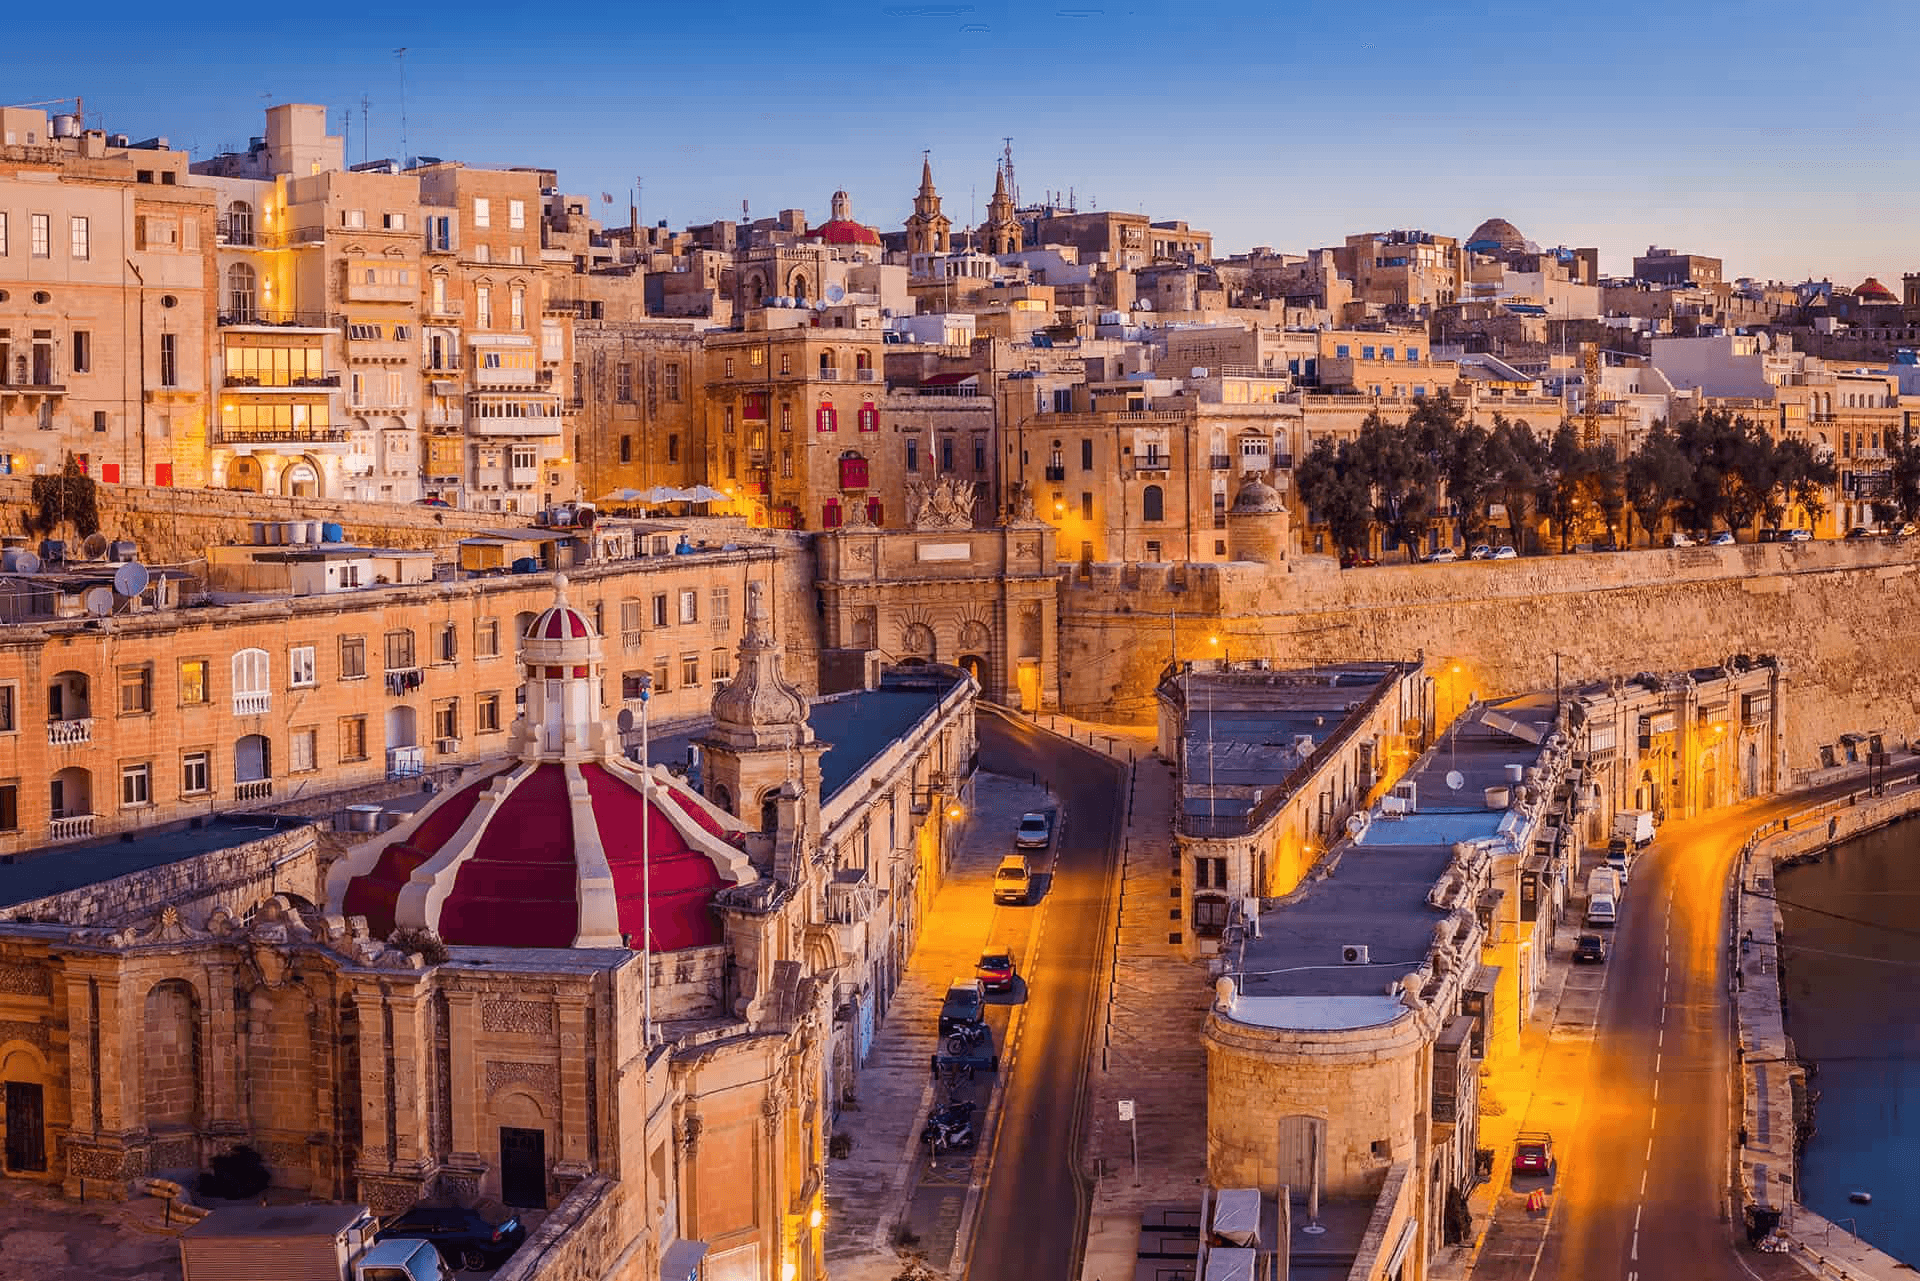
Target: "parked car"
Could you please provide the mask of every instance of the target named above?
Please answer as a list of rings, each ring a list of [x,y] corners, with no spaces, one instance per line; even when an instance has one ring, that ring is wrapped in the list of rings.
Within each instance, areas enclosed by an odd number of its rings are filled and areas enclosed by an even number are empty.
[[[1795,543],[1813,541],[1813,534],[1810,529],[1802,528],[1793,528],[1781,530],[1780,541]]]
[[[1522,1176],[1531,1175],[1552,1177],[1556,1165],[1553,1150],[1553,1141],[1550,1133],[1521,1131],[1517,1136],[1512,1168],[1513,1174]]]
[[[1920,530],[1920,526],[1916,526],[1915,522],[1905,521],[1890,527],[1890,533],[1895,536],[1904,537],[1914,536]]]
[[[956,977],[950,984],[943,1002],[939,1016],[938,1033],[943,1038],[962,1026],[969,1026],[984,1021],[985,989],[979,978]]]
[[[1849,529],[1844,537],[1849,540],[1855,540],[1868,538],[1874,536],[1874,531],[1868,526],[1856,526]]]
[[[985,990],[989,992],[1011,992],[1017,978],[1016,963],[1009,948],[1002,946],[993,946],[983,950],[976,968],[976,976]]]
[[[1589,899],[1585,915],[1585,922],[1589,927],[1600,928],[1613,928],[1617,923],[1617,901],[1610,895],[1596,895]]]
[[[1458,553],[1452,547],[1444,547],[1429,553],[1422,558],[1425,563],[1452,563],[1459,559]]]
[[[1475,561],[1491,560],[1495,558],[1495,551],[1491,546],[1484,544],[1474,545],[1468,554],[1468,559]]]
[[[1708,545],[1717,547],[1735,545],[1737,541],[1736,537],[1731,530],[1717,532],[1709,541]]]
[[[1510,560],[1519,558],[1517,550],[1512,545],[1502,545],[1493,551],[1491,558],[1495,560]]]
[[[1575,963],[1605,963],[1605,948],[1601,935],[1593,933],[1584,933],[1577,936],[1572,958]]]
[[[499,1268],[526,1238],[526,1230],[515,1216],[495,1226],[474,1210],[456,1207],[439,1208],[418,1206],[384,1222],[377,1235],[378,1240],[401,1238],[426,1240],[433,1244],[449,1269],[477,1270]]]
[[[1694,540],[1687,533],[1675,531],[1667,535],[1664,545],[1670,548],[1682,548],[1696,545]]]
[[[414,504],[428,507],[449,508],[450,504],[441,498],[428,496],[416,499]]]
[[[1343,553],[1340,560],[1341,568],[1345,569],[1371,567],[1375,567],[1379,564],[1376,558],[1363,554]]]
[[[1005,856],[996,870],[994,878],[993,899],[995,903],[1014,904],[1024,904],[1028,901],[1031,890],[1031,873],[1025,856],[1017,853]]]
[[[1050,843],[1052,831],[1052,821],[1048,814],[1040,812],[1029,812],[1022,816],[1015,837],[1016,846],[1023,848],[1045,849]]]

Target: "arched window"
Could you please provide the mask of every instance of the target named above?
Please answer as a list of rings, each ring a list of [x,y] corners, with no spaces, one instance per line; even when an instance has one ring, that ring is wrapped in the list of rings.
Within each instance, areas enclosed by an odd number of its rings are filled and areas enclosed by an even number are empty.
[[[855,368],[858,370],[869,370],[872,366],[871,359],[871,355],[868,351],[862,350],[856,353],[856,361]]]
[[[264,649],[253,648],[237,651],[231,661],[231,684],[235,715],[263,714],[270,709],[271,692],[270,677],[270,657]]]
[[[1145,488],[1143,495],[1143,521],[1158,522],[1164,520],[1164,499],[1162,487],[1156,485],[1150,485]]]
[[[249,246],[254,245],[253,210],[250,204],[236,199],[227,206],[224,229],[227,244],[238,246]]]
[[[821,351],[819,358],[819,369],[822,376],[829,376],[837,370],[837,364],[835,352],[831,349]]]
[[[808,299],[807,281],[804,275],[796,275],[793,281],[792,295],[797,305],[806,306]]]
[[[227,313],[236,321],[243,323],[251,322],[256,316],[257,281],[254,269],[246,263],[237,263],[230,266],[227,272]]]

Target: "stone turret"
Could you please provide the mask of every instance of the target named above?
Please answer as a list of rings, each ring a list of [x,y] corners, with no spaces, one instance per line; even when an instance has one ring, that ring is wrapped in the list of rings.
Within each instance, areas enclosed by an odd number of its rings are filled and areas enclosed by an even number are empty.
[[[1284,498],[1276,489],[1256,476],[1250,478],[1242,487],[1227,515],[1227,528],[1229,553],[1232,560],[1281,565],[1286,559],[1289,542],[1290,519]]]
[[[1020,252],[1023,246],[1024,230],[1019,223],[1013,201],[1007,186],[1005,168],[997,165],[995,190],[987,211],[987,219],[981,230],[987,253],[996,255]]]
[[[945,254],[951,252],[951,221],[941,210],[941,199],[935,190],[930,167],[930,158],[923,156],[923,172],[919,191],[914,201],[913,212],[905,222],[908,253],[930,253]]]
[[[808,703],[781,671],[781,650],[765,605],[763,584],[749,583],[746,618],[734,676],[713,696],[713,725],[700,742],[705,757],[704,780],[707,797],[742,820],[770,833],[779,828],[779,799],[783,786],[795,783],[803,800],[798,820],[804,831],[817,831],[820,774],[819,759],[826,749],[816,742],[808,720]]]

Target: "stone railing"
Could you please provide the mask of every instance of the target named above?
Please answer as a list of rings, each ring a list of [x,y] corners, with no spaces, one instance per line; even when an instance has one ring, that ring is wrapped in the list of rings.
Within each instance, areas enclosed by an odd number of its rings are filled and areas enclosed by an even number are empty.
[[[258,779],[235,782],[234,797],[237,802],[250,803],[271,799],[272,794],[272,779]]]
[[[598,1174],[583,1181],[569,1193],[494,1275],[496,1281],[591,1281],[605,1274],[627,1243],[614,1239],[618,1220],[614,1181]]]
[[[94,835],[96,816],[92,814],[61,816],[49,821],[49,840],[55,842],[88,839]]]
[[[49,746],[71,746],[89,743],[92,739],[92,718],[82,718],[49,721],[47,727]]]
[[[262,715],[271,712],[272,698],[271,691],[249,691],[233,693],[233,709],[235,716]]]

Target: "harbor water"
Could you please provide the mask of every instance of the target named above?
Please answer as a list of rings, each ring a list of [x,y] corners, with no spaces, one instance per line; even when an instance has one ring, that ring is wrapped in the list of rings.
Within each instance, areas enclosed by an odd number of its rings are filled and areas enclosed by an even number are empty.
[[[1800,1199],[1815,1211],[1904,1262],[1920,1263],[1920,821],[1907,821],[1838,846],[1817,862],[1780,869],[1775,880],[1784,926],[1782,969],[1787,1026],[1798,1058],[1813,1065],[1814,1131],[1801,1158]],[[1855,1192],[1870,1195],[1870,1205],[1853,1202]]]

